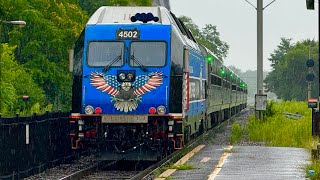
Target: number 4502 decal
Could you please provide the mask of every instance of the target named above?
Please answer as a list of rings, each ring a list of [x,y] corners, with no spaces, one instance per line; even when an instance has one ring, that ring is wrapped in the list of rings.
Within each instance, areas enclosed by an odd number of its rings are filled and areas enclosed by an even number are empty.
[[[140,39],[140,32],[137,30],[125,30],[119,29],[116,33],[116,38],[117,40],[130,39]]]

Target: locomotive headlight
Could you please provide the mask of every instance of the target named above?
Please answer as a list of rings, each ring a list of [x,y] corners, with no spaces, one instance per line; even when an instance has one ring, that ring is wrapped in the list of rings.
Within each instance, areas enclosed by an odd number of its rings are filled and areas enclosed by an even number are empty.
[[[121,80],[125,80],[126,77],[124,73],[120,73],[119,76],[120,81]]]
[[[157,113],[161,115],[165,114],[166,110],[167,109],[163,106],[159,106],[157,109]]]
[[[85,113],[88,114],[93,114],[94,112],[94,108],[91,106],[89,105],[85,107]]]
[[[133,74],[129,73],[127,76],[128,80],[132,80],[133,76]]]

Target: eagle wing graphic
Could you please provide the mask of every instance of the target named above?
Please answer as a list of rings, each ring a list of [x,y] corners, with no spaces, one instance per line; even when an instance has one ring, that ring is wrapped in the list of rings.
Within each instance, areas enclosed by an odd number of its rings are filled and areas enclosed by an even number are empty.
[[[148,75],[144,75],[138,76],[136,81],[134,84],[135,89],[133,93],[138,96],[140,96],[146,93],[151,91],[162,84],[163,82],[162,72],[154,72],[156,73],[151,73]]]
[[[115,76],[108,75],[106,76],[102,73],[97,73],[91,72],[90,80],[90,84],[98,88],[95,89],[98,89],[111,95],[115,96],[119,94],[119,88],[120,84],[117,81]]]

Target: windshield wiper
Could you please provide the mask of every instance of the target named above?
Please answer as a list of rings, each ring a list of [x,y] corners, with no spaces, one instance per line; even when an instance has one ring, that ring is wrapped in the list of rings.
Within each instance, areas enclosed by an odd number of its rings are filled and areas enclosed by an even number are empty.
[[[138,64],[141,69],[145,72],[148,72],[147,68],[139,61],[135,58],[134,54],[130,56],[130,60],[131,59],[136,63]]]
[[[122,59],[122,53],[119,55],[107,65],[104,67],[103,72],[104,72],[108,71],[113,64],[118,62],[118,61]]]

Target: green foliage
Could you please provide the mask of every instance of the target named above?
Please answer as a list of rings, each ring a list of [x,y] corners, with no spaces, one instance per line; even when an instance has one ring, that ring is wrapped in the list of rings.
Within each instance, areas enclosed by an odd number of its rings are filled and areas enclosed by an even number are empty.
[[[306,66],[306,61],[309,57],[309,49],[310,53],[312,59],[318,59],[318,46],[316,42],[308,40],[303,41],[292,44],[289,39],[282,38],[280,44],[274,52],[269,59],[271,61],[273,69],[268,75],[264,81],[266,85],[267,90],[275,93],[280,99],[287,100],[307,100],[307,85],[306,76],[308,72],[308,68]],[[312,83],[312,94],[314,95],[318,94],[319,87],[318,83]],[[318,74],[318,68],[314,68],[313,70],[315,74]],[[318,61],[315,61],[315,67],[318,67]],[[317,82],[317,79],[314,81]]]
[[[42,106],[53,104],[53,110],[63,109],[61,110],[70,110],[71,104],[71,75],[68,71],[68,49],[73,47],[73,45],[83,28],[88,18],[86,14],[80,7],[77,0],[57,0],[53,1],[41,0],[0,0],[0,12],[2,20],[17,20],[21,19],[27,22],[26,26],[21,28],[6,24],[0,24],[0,42],[7,42],[12,46],[16,46],[14,53],[18,64],[15,66],[20,67],[18,72],[9,72],[1,76],[5,79],[13,77],[26,81],[23,83],[16,83],[13,80],[13,86],[3,83],[1,84],[7,88],[2,90],[8,92],[20,95],[26,93],[31,97],[28,107],[29,109],[37,102]],[[14,102],[12,97],[2,96],[1,100],[5,105],[7,112],[10,105],[10,111],[16,111],[13,109],[23,107],[20,101]],[[36,86],[38,96],[31,92],[27,92],[23,86],[30,81],[32,81],[32,86]],[[31,79],[26,80],[26,76]]]
[[[209,49],[221,60],[227,57],[229,46],[226,42],[223,42],[220,38],[220,34],[217,30],[217,27],[211,24],[206,24],[204,28],[201,31],[199,28],[192,20],[191,18],[184,16],[182,16],[178,19],[181,19],[184,23],[188,29],[190,29],[191,32],[197,41],[199,43],[203,45]]]
[[[306,173],[308,178],[312,180],[319,180],[320,178],[320,160],[312,160],[312,163],[306,167]],[[310,176],[308,175],[308,171],[310,170],[314,170],[315,172],[316,173]]]
[[[16,113],[17,109],[24,109],[24,104],[22,100],[21,95],[26,94],[30,96],[30,100],[27,107],[28,109],[35,104],[39,104],[44,105],[45,100],[45,96],[44,92],[33,80],[31,75],[20,65],[18,63],[14,57],[14,51],[16,47],[11,47],[6,44],[1,44],[0,49],[0,65],[1,71],[0,84],[1,98],[0,96],[1,102],[0,100],[1,106],[1,113],[5,115],[12,115]]]
[[[277,112],[277,111],[274,106],[275,104],[275,102],[273,101],[268,101],[267,103],[267,107],[265,113],[265,114],[267,117],[271,117],[275,115]]]
[[[243,133],[243,129],[241,125],[240,125],[237,121],[233,123],[232,126],[231,138],[230,139],[231,144],[236,144],[242,137]]]
[[[168,168],[169,169],[185,170],[187,170],[198,169],[193,166],[189,164],[182,164],[180,165],[173,165]]]
[[[279,102],[273,103],[272,107],[277,110],[273,116],[266,117],[266,120],[258,120],[251,116],[247,125],[246,130],[248,133],[250,141],[266,142],[267,145],[272,146],[279,146],[298,147],[311,149],[311,148],[316,146],[317,140],[312,137],[312,125],[311,110],[307,108],[307,102],[289,101],[283,101]],[[292,113],[297,113],[305,116],[301,119],[297,120],[288,119],[282,114],[285,112]]]

